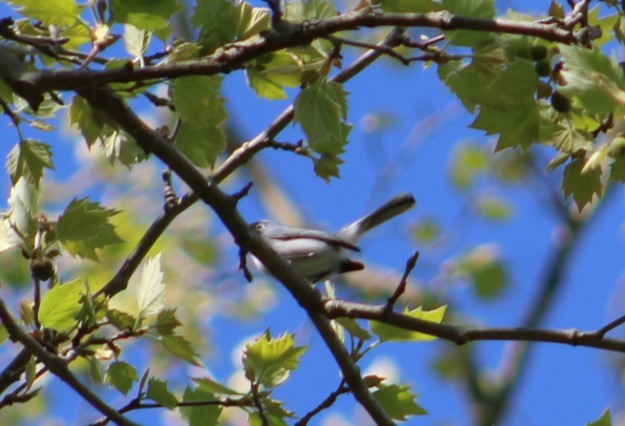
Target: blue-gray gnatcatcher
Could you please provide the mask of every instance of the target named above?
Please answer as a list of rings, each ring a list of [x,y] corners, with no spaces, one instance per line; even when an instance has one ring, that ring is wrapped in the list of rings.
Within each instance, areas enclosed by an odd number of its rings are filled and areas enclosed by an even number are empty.
[[[334,235],[320,230],[304,229],[286,227],[267,220],[256,222],[249,225],[251,230],[257,233],[279,256],[285,260],[305,278],[312,282],[316,282],[338,274],[365,269],[364,265],[360,262],[349,259],[346,255],[345,250],[360,251],[356,244],[364,233],[411,208],[415,205],[414,197],[409,194],[403,194],[395,197],[368,215],[344,227]],[[260,269],[265,270],[261,262],[256,258],[252,257],[254,262]]]

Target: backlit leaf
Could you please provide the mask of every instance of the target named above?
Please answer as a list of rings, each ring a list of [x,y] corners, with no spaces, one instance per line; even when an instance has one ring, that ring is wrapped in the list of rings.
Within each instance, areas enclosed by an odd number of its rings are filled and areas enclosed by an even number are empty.
[[[14,185],[19,180],[22,176],[37,187],[43,175],[43,168],[54,169],[52,162],[52,151],[50,146],[42,142],[30,139],[26,139],[15,146],[8,155],[6,166]]]
[[[72,282],[56,285],[43,296],[38,314],[40,323],[43,327],[55,329],[62,332],[70,329],[76,325],[76,316],[81,308],[80,300],[84,286],[80,281],[72,281]]]
[[[397,327],[380,322],[374,321],[370,321],[372,332],[376,334],[382,341],[432,341],[437,337],[426,334]],[[402,314],[410,317],[432,322],[437,323],[441,323],[446,311],[446,305],[429,311],[422,310],[422,306],[412,310],[405,308]]]

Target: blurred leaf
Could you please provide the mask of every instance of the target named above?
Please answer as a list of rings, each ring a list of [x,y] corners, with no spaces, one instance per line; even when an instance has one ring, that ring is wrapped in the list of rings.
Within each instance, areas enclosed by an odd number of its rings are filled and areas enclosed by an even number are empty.
[[[562,188],[566,197],[572,196],[580,211],[590,202],[595,194],[599,196],[603,193],[603,186],[601,180],[601,169],[594,169],[586,173],[581,173],[585,163],[584,157],[578,157],[569,163],[564,170]]]
[[[487,219],[494,221],[504,221],[510,218],[511,212],[511,205],[504,199],[492,196],[480,196],[476,203],[477,212]]]
[[[394,385],[382,386],[372,394],[391,418],[402,421],[407,420],[407,416],[414,415],[424,415],[428,413],[420,405],[416,403],[416,396],[410,392],[409,386],[403,385]]]
[[[431,216],[419,219],[416,223],[413,228],[413,235],[417,241],[421,244],[430,244],[434,242],[439,238],[441,234],[441,230],[440,226],[436,217]]]
[[[440,8],[440,5],[431,0],[422,0],[418,1],[410,0],[379,0],[379,3],[385,12],[398,13],[425,13],[434,11]]]
[[[115,309],[106,309],[106,317],[109,322],[116,328],[120,331],[125,331],[133,329],[136,323],[136,318],[128,313]]]
[[[314,169],[316,174],[327,181],[332,177],[340,177],[339,170],[339,166],[344,162],[337,156],[324,154],[317,160],[313,163],[315,164]]]
[[[137,28],[148,31],[162,30],[165,28],[171,28],[171,17],[183,8],[178,0],[161,0],[157,1],[149,0],[110,0],[110,8],[113,19],[117,22],[131,24]],[[169,29],[168,33],[172,32]]]
[[[8,332],[6,328],[3,324],[0,324],[0,344],[4,343],[6,341],[9,336]]]
[[[133,384],[135,382],[139,380],[138,374],[134,366],[122,361],[117,361],[108,366],[106,374],[106,382],[110,383],[115,388],[125,395],[127,395]]]
[[[146,317],[157,314],[163,309],[165,301],[165,294],[166,286],[162,283],[163,273],[161,269],[160,252],[155,257],[144,262],[137,288],[137,302],[138,308],[137,321],[139,322]]]
[[[79,18],[79,11],[77,3],[73,0],[57,0],[53,1],[45,0],[10,0],[10,4],[17,6],[22,6],[19,10],[20,13],[31,18],[42,21],[47,24],[51,24],[65,26],[73,25]]]
[[[59,217],[57,225],[57,234],[58,238],[64,246],[71,254],[97,261],[96,249],[100,249],[108,245],[124,242],[116,233],[114,227],[109,221],[111,217],[119,213],[119,211],[102,207],[96,202],[89,202],[88,197],[79,200],[75,198]]]
[[[487,170],[489,163],[489,156],[483,148],[475,144],[464,144],[454,151],[450,166],[451,178],[454,185],[460,189],[465,190],[472,186],[479,175]]]
[[[191,379],[198,385],[198,389],[204,392],[212,394],[239,395],[242,393],[237,392],[208,377],[195,377]]]
[[[431,335],[414,331],[408,330],[380,322],[372,320],[370,322],[372,332],[376,334],[382,342],[387,341],[431,341],[437,338]],[[421,306],[412,310],[405,308],[401,314],[414,318],[435,323],[441,323],[446,311],[446,305],[429,311],[423,310]]]
[[[335,319],[338,323],[354,337],[358,339],[364,340],[368,340],[372,337],[370,332],[359,325],[356,320],[351,318],[341,317]]]
[[[274,387],[282,383],[288,378],[290,371],[296,369],[301,357],[308,347],[299,347],[295,346],[294,335],[286,333],[281,336],[273,339],[268,331],[253,342],[246,344],[243,357],[243,363],[247,372],[253,372],[253,378],[248,375],[248,379],[256,381],[268,387]]]
[[[16,144],[7,157],[6,168],[10,175],[12,183],[15,185],[20,178],[23,177],[33,184],[38,187],[44,168],[55,169],[52,160],[52,151],[50,146],[42,142],[30,139],[28,139]]]
[[[188,421],[189,426],[216,426],[220,415],[223,409],[218,405],[206,405],[202,406],[196,406],[180,407],[181,416]],[[185,391],[181,402],[190,402],[215,400],[214,395],[205,392],[201,390],[188,387]]]
[[[165,335],[158,338],[164,348],[168,350],[170,353],[192,365],[199,366],[200,364],[197,359],[198,355],[192,347],[190,342],[182,336],[176,335]]]
[[[625,156],[619,157],[614,160],[610,166],[609,181],[616,182],[625,182]],[[1,248],[1,241],[0,246]],[[1,231],[0,234],[1,236]]]
[[[226,141],[225,134],[221,126],[202,123],[196,124],[184,121],[176,138],[176,148],[180,150],[184,155],[198,167],[209,167],[213,166],[219,156],[226,147]]]
[[[89,374],[94,383],[103,384],[105,379],[101,361],[95,356],[88,357],[89,363]]]
[[[169,409],[175,408],[179,402],[175,395],[168,390],[166,381],[155,378],[150,378],[148,382],[146,397],[156,402]]]
[[[46,292],[42,299],[38,314],[39,320],[42,326],[46,328],[52,328],[62,332],[69,330],[77,325],[76,316],[81,308],[80,301],[84,287],[80,281],[76,280],[71,282],[57,285]]]
[[[503,263],[496,249],[491,245],[483,245],[475,248],[458,260],[456,274],[467,276],[478,296],[487,299],[492,299],[498,296],[509,284],[509,278],[507,269]]]
[[[587,422],[587,426],[611,426],[612,424],[611,418],[611,414],[609,409],[605,409],[601,417],[595,421]]]
[[[152,326],[157,329],[157,332],[161,335],[168,335],[173,334],[175,328],[181,325],[175,314],[176,309],[164,309],[159,312],[155,321]]]
[[[206,53],[211,53],[216,49],[234,40],[236,35],[236,8],[235,3],[227,0],[198,0],[195,7],[192,21],[196,28],[201,28],[199,41]]]

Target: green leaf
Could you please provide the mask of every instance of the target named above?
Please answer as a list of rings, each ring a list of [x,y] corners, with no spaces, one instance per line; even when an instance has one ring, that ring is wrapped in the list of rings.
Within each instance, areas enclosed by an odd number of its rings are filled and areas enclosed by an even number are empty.
[[[90,104],[82,97],[77,95],[73,97],[69,110],[69,119],[72,126],[78,128],[83,135],[89,148],[99,139],[104,139],[117,127],[103,111],[97,108],[92,108]]]
[[[212,53],[215,49],[235,40],[237,27],[237,13],[235,4],[227,0],[198,0],[195,7],[192,21],[196,28],[201,27],[199,42],[202,46],[205,53]]]
[[[609,181],[614,182],[625,182],[625,157],[619,157],[614,160],[610,166]]]
[[[296,59],[295,55],[284,51],[277,52],[265,55],[258,60],[253,66],[246,68],[246,77],[250,86],[258,95],[272,100],[277,99],[287,99],[287,94],[283,87],[296,87],[302,84],[302,69],[301,62]]]
[[[512,213],[510,203],[503,199],[491,195],[487,196],[483,196],[479,197],[476,203],[476,209],[481,215],[487,219],[500,222],[508,219]]]
[[[582,157],[578,157],[568,164],[564,170],[562,188],[566,197],[572,196],[576,203],[580,211],[589,203],[591,202],[595,194],[601,196],[603,190],[603,186],[601,180],[601,169],[594,169],[585,173],[581,173],[585,164],[585,159]]]
[[[495,15],[495,9],[494,0],[442,0],[442,8],[457,16],[487,19],[492,19]],[[476,46],[485,42],[494,37],[491,33],[484,31],[454,30],[456,31],[445,31],[445,38],[450,44],[464,46]]]
[[[412,232],[416,240],[421,244],[431,244],[435,242],[441,235],[442,231],[439,223],[437,218],[432,216],[428,216],[419,220],[412,228]]]
[[[587,426],[611,426],[612,424],[611,418],[611,414],[609,409],[605,409],[601,417],[595,421],[587,422]]]
[[[381,341],[432,341],[437,337],[422,333],[404,329],[376,321],[370,321],[372,331],[378,336]],[[426,311],[419,307],[413,310],[406,308],[401,314],[414,318],[436,323],[441,323],[446,311],[446,306],[442,306],[433,310]]]
[[[216,426],[223,408],[218,405],[204,405],[200,406],[179,407],[183,418],[187,420],[190,426]],[[205,392],[201,390],[188,387],[185,391],[183,397],[182,402],[215,401],[214,395]]]
[[[101,361],[95,356],[88,357],[89,363],[89,374],[91,378],[94,382],[99,384],[103,384],[105,379]]]
[[[558,45],[564,64],[561,74],[566,82],[566,86],[559,86],[558,90],[563,94],[570,97],[575,96],[589,113],[610,113],[625,103],[625,92],[623,88],[625,84],[625,78],[622,71],[615,60],[609,59],[596,45],[591,49],[579,46]]]
[[[239,395],[242,393],[237,392],[208,377],[195,377],[191,379],[197,384],[199,389],[205,392],[212,394]]]
[[[371,333],[367,330],[363,328],[353,319],[344,317],[340,317],[335,319],[339,324],[353,336],[359,339],[364,340],[368,340],[372,338]]]
[[[175,395],[168,390],[166,381],[155,378],[150,378],[148,382],[146,397],[156,402],[169,409],[175,408],[179,402]]]
[[[403,385],[396,385],[382,386],[372,394],[391,418],[402,421],[407,420],[407,416],[414,415],[424,415],[428,413],[420,405],[416,403],[416,396],[410,392],[409,386]]]
[[[591,150],[594,139],[590,132],[576,129],[569,120],[565,120],[564,123],[557,123],[547,117],[541,117],[539,137],[540,141],[546,145],[555,147],[560,153],[571,154],[581,151]]]
[[[271,29],[271,15],[268,8],[253,8],[248,2],[242,1],[237,4],[236,11],[236,18],[237,22],[236,27],[236,35],[237,39],[242,40],[246,39],[261,32]]]
[[[135,368],[131,365],[122,361],[115,361],[107,369],[105,381],[109,383],[118,390],[125,395],[127,395],[134,382],[138,381],[139,377]]]
[[[39,320],[42,326],[46,328],[52,328],[62,332],[69,330],[77,325],[76,316],[81,308],[80,301],[84,287],[80,281],[76,280],[71,282],[57,285],[50,289],[42,298],[38,314]]]
[[[89,202],[89,197],[81,199],[74,199],[59,217],[57,224],[57,237],[70,253],[77,256],[97,260],[96,249],[101,249],[107,245],[120,243],[124,241],[116,234],[114,227],[108,220],[120,212],[116,210],[103,208],[98,202]]]
[[[0,344],[2,344],[6,341],[9,336],[9,334],[6,328],[3,324],[0,324]]]
[[[80,12],[77,3],[73,0],[57,0],[53,1],[45,0],[11,0],[10,3],[15,6],[22,6],[19,10],[20,13],[31,18],[42,21],[47,24],[51,24],[65,26],[69,26],[73,24],[78,20]]]
[[[110,3],[111,14],[114,20],[121,23],[133,24],[136,28],[150,31],[161,30],[165,28],[170,28],[172,16],[182,9],[182,6],[178,0],[160,0],[156,1],[150,0],[111,0]],[[169,29],[168,33],[172,32]]]
[[[11,190],[8,202],[10,209],[8,219],[4,227],[7,227],[4,237],[17,245],[23,241],[11,228],[15,227],[23,237],[29,240],[34,237],[37,231],[37,224],[33,216],[39,213],[40,206],[39,193],[38,189],[33,185],[28,183],[26,179],[19,179]]]
[[[181,325],[175,314],[176,309],[164,309],[159,312],[155,321],[151,326],[155,328],[160,335],[169,335],[173,334],[175,328]]]
[[[160,261],[160,253],[153,258],[146,261],[143,266],[137,289],[137,303],[138,307],[137,322],[141,322],[142,318],[157,314],[162,311],[165,303],[165,294],[166,286],[162,283],[163,274]]]
[[[226,138],[222,126],[216,126],[202,123],[198,124],[189,123],[184,121],[176,138],[176,147],[191,161],[198,167],[212,167],[221,153],[226,149]]]
[[[539,134],[539,110],[534,102],[529,102],[524,105],[508,109],[501,109],[489,108],[484,106],[480,108],[480,112],[477,118],[471,125],[472,128],[484,130],[488,135],[495,134],[499,134],[496,151],[500,151],[507,148],[511,148],[520,147],[525,150],[529,148],[533,142],[537,141]]]
[[[440,6],[431,0],[421,0],[417,1],[413,0],[380,0],[379,3],[385,12],[398,13],[425,13],[432,12],[438,9]]]
[[[175,356],[195,366],[201,366],[197,359],[198,355],[192,347],[190,342],[183,337],[178,335],[168,335],[164,336],[160,336],[158,339],[166,350]]]
[[[471,187],[477,179],[479,175],[485,172],[489,166],[489,156],[484,148],[475,144],[463,144],[455,149],[451,163],[450,170],[452,183],[461,190],[465,190]]]
[[[295,345],[294,335],[288,333],[276,338],[272,338],[269,331],[267,331],[253,342],[246,344],[243,357],[243,361],[248,379],[256,381],[268,387],[274,387],[282,383],[288,378],[290,371],[295,369],[299,363],[301,357],[308,347],[299,347]]]
[[[191,76],[187,77],[177,78],[172,85],[172,99],[177,111],[184,120],[196,124],[207,124],[216,125],[222,123],[228,116],[225,107],[225,100],[222,96],[221,89],[223,78],[216,76]]]
[[[126,24],[124,27],[124,44],[127,52],[134,57],[143,57],[148,47],[151,40],[152,33],[142,29],[140,29],[131,24]]]
[[[319,159],[315,160],[314,165],[314,169],[316,174],[327,181],[332,177],[339,177],[339,166],[344,162],[337,156],[327,154],[323,154]]]
[[[106,313],[106,317],[109,322],[116,328],[120,331],[125,331],[132,330],[136,323],[136,318],[128,313],[115,309],[107,309]]]
[[[306,19],[323,19],[333,17],[337,15],[337,11],[335,7],[334,0],[307,0],[303,2],[303,17]]]
[[[510,280],[505,266],[500,258],[499,254],[493,246],[489,245],[483,245],[475,248],[458,260],[456,268],[456,274],[467,277],[470,281],[477,295],[485,299],[492,299],[500,294],[508,285]]]
[[[347,107],[346,93],[341,85],[334,82],[320,81],[300,91],[294,103],[294,121],[300,123],[307,137],[310,147],[318,153],[336,156],[344,152],[344,147],[347,143],[347,137],[352,127],[343,122],[346,117]]]
[[[43,168],[55,169],[52,162],[52,151],[50,146],[42,142],[30,139],[27,139],[17,144],[16,144],[9,154],[7,159],[6,168],[11,177],[11,181],[15,185],[22,176],[37,187],[43,175]]]

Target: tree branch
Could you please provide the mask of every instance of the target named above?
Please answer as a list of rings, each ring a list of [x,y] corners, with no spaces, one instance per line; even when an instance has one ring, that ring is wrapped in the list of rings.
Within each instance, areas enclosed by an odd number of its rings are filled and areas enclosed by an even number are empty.
[[[89,389],[78,380],[69,370],[62,360],[42,347],[39,343],[26,333],[16,324],[3,301],[0,298],[0,319],[7,330],[12,339],[19,342],[34,355],[55,375],[65,382],[101,413],[122,426],[130,426],[134,424],[108,405]]]

